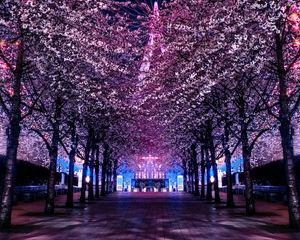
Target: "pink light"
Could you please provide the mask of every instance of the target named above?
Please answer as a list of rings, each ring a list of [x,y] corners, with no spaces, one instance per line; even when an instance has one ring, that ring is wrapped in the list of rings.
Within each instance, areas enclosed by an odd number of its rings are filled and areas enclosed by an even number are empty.
[[[293,27],[292,27],[294,31],[297,31],[297,33],[300,29],[299,25],[293,25]]]
[[[294,41],[294,45],[299,47],[300,45],[300,40],[299,39],[295,39]]]
[[[154,9],[153,7],[154,13],[155,16],[159,16],[159,7],[157,1],[155,1],[154,4]]]
[[[7,70],[8,69],[8,65],[4,63],[1,63],[0,66],[3,70]]]
[[[300,67],[300,63],[296,63],[294,64],[293,64],[292,68],[294,69],[298,69]]]
[[[157,160],[161,158],[157,157],[149,156],[147,157],[141,157],[141,159],[146,160]]]
[[[8,91],[9,95],[12,96],[14,95],[14,90],[11,88],[9,88]]]
[[[299,19],[299,15],[297,13],[293,13],[288,17],[293,21],[298,21]]]
[[[0,40],[0,45],[1,49],[3,47],[5,47],[5,41],[4,40]]]

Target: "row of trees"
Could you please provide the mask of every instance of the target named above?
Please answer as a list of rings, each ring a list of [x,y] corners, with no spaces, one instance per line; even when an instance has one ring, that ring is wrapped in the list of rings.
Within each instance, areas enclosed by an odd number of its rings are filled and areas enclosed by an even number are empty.
[[[255,214],[255,208],[250,170],[253,163],[252,154],[258,140],[265,137],[267,132],[279,131],[287,181],[289,221],[292,227],[300,228],[299,201],[294,166],[293,128],[297,127],[297,122],[300,98],[299,91],[299,33],[300,20],[298,1],[225,1],[185,1],[177,0],[165,5],[160,17],[164,27],[163,36],[155,47],[165,46],[164,52],[154,57],[151,70],[152,77],[147,80],[160,86],[156,89],[155,96],[158,100],[153,108],[153,114],[168,132],[169,141],[181,158],[185,172],[189,163],[193,167],[195,182],[198,183],[198,169],[197,154],[201,156],[201,173],[205,167],[209,173],[211,167],[217,180],[217,175],[216,160],[221,157],[225,158],[228,182],[227,197],[227,205],[233,207],[231,175],[231,155],[240,153],[244,160],[246,209],[247,214]],[[214,184],[216,202],[220,202],[217,181]],[[211,187],[208,180],[207,199],[211,198]],[[195,193],[200,192],[195,185]]]
[[[89,200],[107,192],[107,184],[115,173],[119,157],[130,152],[126,139],[128,135],[126,128],[131,121],[132,114],[135,110],[129,106],[130,100],[126,94],[131,91],[132,84],[127,84],[136,74],[139,68],[137,60],[142,52],[140,36],[141,29],[128,29],[128,17],[122,9],[122,5],[115,4],[110,1],[61,1],[49,2],[3,0],[0,4],[0,102],[1,119],[7,127],[6,170],[1,197],[0,218],[0,227],[4,228],[10,226],[14,185],[14,179],[20,131],[35,133],[43,142],[48,151],[50,175],[48,183],[45,213],[54,214],[55,182],[55,175],[57,167],[57,159],[60,149],[64,149],[69,158],[69,164],[70,176],[68,186],[67,206],[71,207],[73,203],[73,186],[74,164],[76,156],[84,161],[83,168],[83,184],[80,201],[85,202],[86,179],[87,169],[92,173],[95,168],[97,184],[99,179],[99,168],[102,167],[101,190],[97,185],[95,195],[93,189],[93,173],[89,185]]]

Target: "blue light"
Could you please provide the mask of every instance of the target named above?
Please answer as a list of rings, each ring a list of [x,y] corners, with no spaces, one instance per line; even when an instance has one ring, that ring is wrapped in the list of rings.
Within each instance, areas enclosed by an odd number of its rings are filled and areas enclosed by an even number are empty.
[[[243,172],[243,160],[242,156],[236,156],[238,157],[233,157],[231,160],[231,167],[232,173],[241,172]],[[225,162],[221,165],[217,167],[223,172],[226,172],[226,164]]]
[[[69,171],[69,159],[65,159],[64,157],[60,156],[57,159],[57,172],[63,173],[67,173],[68,175]],[[79,170],[82,169],[82,165],[79,164],[75,162],[74,167],[74,173],[78,174]]]
[[[130,168],[128,167],[124,164],[119,167],[117,171],[117,174],[123,177],[123,187],[124,191],[131,191],[131,180],[134,179],[134,171]]]

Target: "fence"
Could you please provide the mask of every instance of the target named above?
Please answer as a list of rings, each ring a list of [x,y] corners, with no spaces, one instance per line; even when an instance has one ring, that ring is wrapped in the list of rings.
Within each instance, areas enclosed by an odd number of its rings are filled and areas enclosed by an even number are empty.
[[[39,199],[45,198],[45,197],[47,193],[47,186],[45,185],[41,185],[39,186],[17,186],[16,185],[14,194],[15,200],[15,201],[19,200],[20,201],[33,201]],[[55,188],[55,195],[63,195],[67,193],[67,186],[65,185],[56,185]],[[79,192],[80,190],[81,189],[75,186],[74,187],[74,192]]]
[[[255,198],[262,199],[269,201],[275,202],[276,201],[286,201],[287,199],[287,194],[286,187],[284,186],[266,186],[254,185],[253,188]],[[233,186],[233,193],[239,195],[245,195],[245,186],[243,185],[235,185],[237,186]],[[220,188],[221,193],[222,192],[227,192],[227,188],[228,187],[224,186]]]

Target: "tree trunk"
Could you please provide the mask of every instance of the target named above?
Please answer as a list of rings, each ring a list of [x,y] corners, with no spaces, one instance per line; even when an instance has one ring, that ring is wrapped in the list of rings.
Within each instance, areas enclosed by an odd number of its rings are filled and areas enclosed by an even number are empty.
[[[193,165],[190,160],[188,163],[189,182],[189,187],[191,188],[190,191],[192,193],[194,193],[194,178]]]
[[[192,170],[191,173],[191,184],[192,182],[191,187],[192,187],[191,192],[194,193],[195,189],[194,176],[194,174]]]
[[[14,187],[15,175],[15,170],[17,154],[17,149],[18,149],[20,129],[19,122],[14,120],[10,122],[10,128],[7,139],[6,161],[6,165],[4,181],[4,185],[2,195],[0,219],[0,229],[6,228],[10,226],[11,222],[11,216],[13,200]]]
[[[210,181],[210,177],[211,163],[209,157],[209,152],[207,147],[205,148],[206,160],[206,166],[207,176],[206,174],[207,180],[207,185],[206,200],[212,200],[212,185]]]
[[[291,124],[291,111],[289,108],[288,85],[286,73],[284,65],[283,47],[280,35],[278,33],[276,36],[276,53],[278,68],[279,92],[280,90],[279,101],[280,110],[279,115],[280,127],[281,141],[283,152],[283,158],[284,162],[287,181],[288,203],[289,223],[290,227],[295,228],[300,228],[300,219],[299,198],[297,190],[297,186],[296,182],[295,171],[293,140],[293,130]]]
[[[73,187],[74,173],[74,167],[75,159],[77,148],[78,142],[78,138],[76,135],[76,129],[75,122],[72,122],[71,129],[72,127],[71,138],[72,145],[71,146],[71,150],[69,154],[69,172],[68,187],[67,194],[66,207],[73,207],[73,195],[74,191]]]
[[[205,154],[204,150],[205,152],[204,146],[201,146],[201,195],[200,193],[201,198],[205,198]]]
[[[109,192],[109,178],[110,176],[109,171],[108,169],[106,176],[106,194],[110,193]]]
[[[118,163],[116,159],[114,162],[113,171],[113,191],[116,192],[117,190],[117,169],[118,165],[117,167]]]
[[[215,203],[219,203],[221,202],[219,190],[218,181],[218,172],[216,160],[215,153],[215,147],[214,147],[210,149],[211,153],[212,163],[213,169],[214,181],[213,183],[214,187],[215,199]]]
[[[113,170],[113,192],[116,192],[117,190],[117,174],[116,170]]]
[[[193,167],[195,179],[194,186],[195,190],[194,188],[194,194],[195,196],[199,196],[199,169],[197,159],[197,157],[196,144],[193,144],[191,148],[192,154]]]
[[[100,197],[99,184],[99,169],[100,171],[99,166],[100,166],[99,155],[99,147],[97,144],[96,149],[96,154],[95,169],[95,180],[96,184],[95,189],[95,197],[98,198]]]
[[[211,163],[213,168],[214,182],[213,181],[215,196],[215,203],[220,203],[221,201],[219,192],[218,179],[218,170],[216,160],[215,148],[214,141],[212,133],[212,124],[210,120],[208,123],[208,137],[211,160]]]
[[[85,194],[86,196],[86,183],[87,185],[86,181],[87,173],[88,164],[86,160],[85,160],[83,164],[82,175],[82,184],[80,198],[80,203],[85,203],[86,198]]]
[[[15,169],[17,158],[17,153],[19,142],[19,137],[21,129],[20,125],[21,117],[20,104],[21,106],[21,82],[23,74],[23,64],[24,58],[23,41],[21,40],[18,51],[17,59],[16,64],[16,69],[14,75],[15,76],[13,86],[14,93],[12,97],[11,106],[11,110],[9,118],[9,125],[7,131],[6,161],[5,170],[5,174],[4,178],[3,189],[1,197],[0,214],[0,229],[8,228],[11,224],[11,215],[12,209],[14,188],[15,174]]]
[[[241,94],[241,98],[239,100],[239,115],[240,119],[241,135],[242,148],[244,165],[245,183],[245,187],[246,209],[246,213],[247,215],[251,215],[255,214],[255,206],[253,192],[253,185],[250,172],[251,170],[250,157],[251,159],[251,150],[249,144],[248,134],[247,131],[248,125],[245,121],[246,117],[245,110],[245,102],[242,95]]]
[[[297,189],[297,185],[295,175],[294,151],[293,146],[293,136],[291,124],[287,120],[286,123],[282,122],[280,128],[283,153],[284,162],[286,174],[288,201],[289,223],[290,227],[295,228],[300,228],[300,221],[299,202],[299,198]]]
[[[228,121],[225,122],[224,131],[223,148],[225,157],[226,169],[227,187],[227,204],[226,202],[227,207],[234,207],[234,203],[232,186],[231,169],[231,153],[229,149],[229,130]]]
[[[88,184],[88,200],[94,200],[94,168],[95,152],[95,144],[93,144],[92,147],[91,158],[89,166],[90,166],[90,182]],[[94,140],[93,141],[94,143]]]
[[[183,176],[184,188],[184,192],[188,192],[187,181],[187,171],[186,162],[184,159],[183,164],[183,169],[184,171]]]
[[[55,192],[56,170],[57,166],[58,148],[59,141],[60,137],[60,122],[62,106],[62,102],[60,97],[57,97],[55,103],[55,111],[53,127],[53,132],[51,145],[49,150],[50,164],[50,168],[49,166],[50,173],[48,181],[47,190],[46,202],[45,209],[45,213],[50,215],[54,214],[54,208]]]
[[[101,196],[105,196],[106,194],[106,182],[107,168],[107,164],[109,151],[109,147],[108,144],[105,143],[104,145],[103,160],[102,166],[101,181]]]
[[[251,177],[250,170],[251,172],[250,157],[251,155],[249,151],[246,146],[243,146],[243,154],[244,166],[245,184],[245,189],[246,207],[246,213],[247,215],[251,215],[255,214],[255,205],[253,193],[253,183]]]
[[[80,199],[80,203],[85,203],[86,197],[85,198],[86,190],[86,184],[87,170],[89,162],[89,158],[91,146],[91,140],[93,133],[93,131],[90,127],[89,131],[86,145],[85,152],[85,158],[83,166],[82,175],[82,185]]]
[[[100,194],[101,196],[105,196],[106,194],[106,174],[107,176],[106,171],[107,173],[106,168],[106,162],[105,164],[104,159],[102,164],[101,179],[101,190]]]
[[[110,193],[111,177],[111,172],[112,174],[111,167],[111,163],[109,160],[107,163],[108,169],[107,168],[107,173],[106,177],[107,175],[106,184],[106,193]]]

